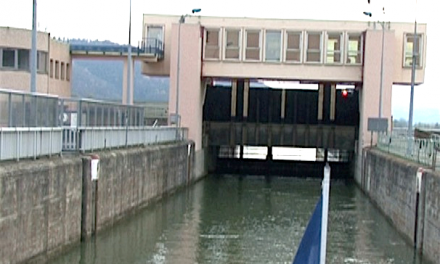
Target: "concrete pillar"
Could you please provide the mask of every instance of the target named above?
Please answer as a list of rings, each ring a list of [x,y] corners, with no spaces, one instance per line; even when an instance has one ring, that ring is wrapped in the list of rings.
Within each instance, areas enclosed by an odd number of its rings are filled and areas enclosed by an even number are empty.
[[[283,89],[281,93],[281,111],[280,116],[281,114],[281,119],[283,122],[285,117],[286,97],[286,90]]]
[[[246,79],[245,81],[244,79],[244,83],[243,100],[243,118],[246,119],[247,119],[249,110],[249,89],[250,83],[248,79]]]
[[[231,82],[232,85],[231,90],[231,119],[235,119],[237,111],[236,112],[237,104],[237,80],[235,79],[234,78]]]
[[[325,88],[324,84],[319,84],[318,89],[318,115],[317,119],[320,120],[324,119],[323,118],[323,114],[324,98],[324,88]]]
[[[330,120],[333,121],[335,120],[336,104],[336,84],[331,84],[330,105]]]
[[[131,100],[127,101],[127,85],[128,79],[127,81],[128,69],[128,58],[124,59],[123,75],[122,92],[122,103],[125,104],[133,104],[134,83],[134,60],[132,60],[132,69],[130,79],[131,77],[130,88],[129,86],[130,92],[130,99]]]
[[[195,150],[198,151],[202,149],[202,129],[203,107],[205,93],[207,85],[205,81],[201,81],[201,62],[202,46],[200,24],[181,24],[180,29],[180,43],[177,41],[171,41],[170,64],[170,78],[169,113],[176,113],[176,102],[177,88],[179,89],[179,114],[181,117],[181,126],[189,128],[189,133],[188,137],[195,142]],[[172,25],[172,40],[178,40],[178,30],[179,24],[177,22]],[[180,44],[180,60],[179,87],[177,87],[177,67],[178,49]]]
[[[362,95],[363,102],[360,105],[360,116],[363,130],[359,132],[359,140],[364,147],[370,144],[371,139],[371,135],[367,130],[368,117],[379,117],[380,75],[381,66],[382,30],[367,30],[365,34],[365,44],[364,65]],[[385,33],[385,37],[383,67],[383,81],[382,102],[383,118],[388,118],[389,130],[391,127],[391,102],[393,78],[394,74],[395,40],[395,32],[387,30]],[[376,144],[377,138],[373,137],[373,144]]]

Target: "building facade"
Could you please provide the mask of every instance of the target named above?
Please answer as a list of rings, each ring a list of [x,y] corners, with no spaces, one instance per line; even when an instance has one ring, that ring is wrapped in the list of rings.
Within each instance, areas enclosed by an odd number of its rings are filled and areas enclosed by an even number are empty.
[[[203,135],[202,123],[203,107],[207,88],[213,79],[229,79],[232,83],[232,90],[240,80],[245,82],[244,103],[243,115],[248,114],[246,91],[249,87],[249,80],[271,80],[318,84],[320,90],[326,87],[331,88],[331,100],[336,97],[336,84],[352,85],[358,91],[359,103],[359,125],[358,141],[361,148],[370,143],[370,134],[367,130],[368,118],[381,116],[388,119],[391,128],[391,108],[392,84],[410,85],[411,81],[412,52],[415,44],[416,71],[415,84],[423,84],[426,61],[426,24],[418,24],[416,39],[414,35],[414,23],[396,23],[268,19],[184,16],[143,15],[143,37],[147,39],[156,38],[164,43],[164,55],[162,60],[143,63],[143,73],[147,75],[160,76],[170,76],[170,88],[169,113],[178,113],[181,117],[181,125],[189,128],[189,135],[196,143],[196,148],[201,148]],[[323,102],[320,96],[325,92],[319,92],[318,120],[322,116]],[[379,97],[382,93],[382,113],[379,114]],[[232,98],[231,107],[237,106],[236,99]],[[330,102],[330,107],[334,107],[334,102]]]
[[[71,58],[69,48],[69,44],[51,38],[49,33],[38,32],[37,37],[37,93],[57,95],[63,97],[71,97]],[[0,88],[30,92],[30,81],[31,77],[30,64],[32,31],[24,29],[5,27],[0,27]]]

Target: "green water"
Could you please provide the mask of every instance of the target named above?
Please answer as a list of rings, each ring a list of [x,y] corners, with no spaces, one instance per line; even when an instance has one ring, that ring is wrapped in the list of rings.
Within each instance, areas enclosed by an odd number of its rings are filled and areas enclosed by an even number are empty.
[[[145,263],[291,263],[306,226],[320,194],[320,180],[313,179],[248,177],[224,176],[210,176],[187,189],[183,189],[134,215],[101,233],[94,239],[78,246],[53,260],[51,264],[73,263],[90,264]],[[392,227],[353,183],[342,181],[332,181],[327,252],[327,263],[369,263],[374,264],[389,263],[432,264],[414,255],[414,251]]]

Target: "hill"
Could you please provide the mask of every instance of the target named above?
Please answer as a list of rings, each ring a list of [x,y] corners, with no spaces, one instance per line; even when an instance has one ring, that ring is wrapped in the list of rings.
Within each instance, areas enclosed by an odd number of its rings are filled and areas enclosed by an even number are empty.
[[[72,64],[72,97],[81,97],[101,100],[122,101],[122,96],[123,66],[123,61],[113,60],[95,60],[75,59]],[[134,72],[134,102],[164,102],[168,101],[169,79],[161,77],[150,77],[141,74],[141,62],[136,62]],[[110,45],[115,44],[108,41],[90,41],[84,40],[72,39],[68,41],[73,44],[81,44],[85,43],[92,44],[103,44]]]

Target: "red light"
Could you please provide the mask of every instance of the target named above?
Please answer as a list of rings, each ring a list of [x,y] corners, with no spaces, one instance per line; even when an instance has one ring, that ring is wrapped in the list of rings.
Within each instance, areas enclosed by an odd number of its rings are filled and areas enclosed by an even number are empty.
[[[344,90],[342,91],[342,95],[345,99],[348,95],[348,91],[347,90]]]

